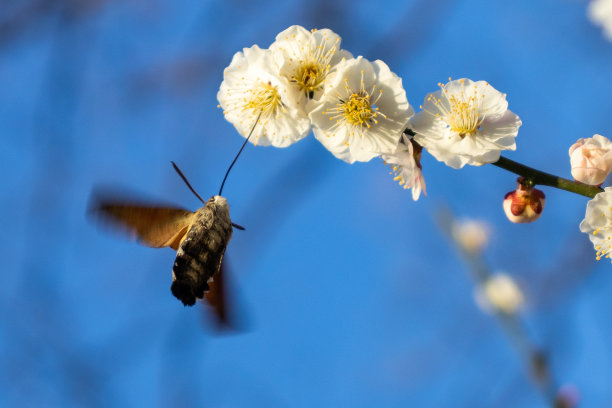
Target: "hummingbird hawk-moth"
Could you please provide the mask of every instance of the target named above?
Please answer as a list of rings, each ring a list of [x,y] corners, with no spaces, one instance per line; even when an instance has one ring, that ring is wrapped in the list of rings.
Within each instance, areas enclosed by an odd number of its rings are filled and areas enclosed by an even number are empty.
[[[177,251],[172,271],[171,293],[187,306],[193,306],[196,300],[204,298],[213,306],[221,322],[227,323],[222,267],[224,254],[233,232],[233,227],[243,230],[244,228],[231,222],[227,200],[222,195],[223,187],[230,171],[250,138],[261,115],[260,113],[239,151],[226,172],[218,194],[213,196],[205,202],[193,188],[173,161],[173,167],[191,191],[205,205],[194,212],[177,207],[161,206],[138,203],[115,197],[94,195],[92,211],[101,218],[121,227],[145,245],[156,248],[169,247]]]
[[[234,227],[244,229],[238,225],[231,222],[227,200],[219,195],[215,195],[205,202],[191,186],[176,165],[172,163],[175,169],[191,190],[205,205],[194,212],[177,207],[140,203],[114,196],[94,194],[92,212],[100,218],[109,222],[122,229],[143,244],[155,248],[169,247],[177,251],[172,271],[171,293],[186,306],[194,305],[196,300],[204,298],[214,308],[221,323],[227,323],[222,267],[223,257]]]
[[[121,227],[143,244],[154,248],[170,247],[178,252],[173,266],[171,292],[185,305],[194,306],[196,299],[202,299],[214,281],[220,278],[220,270],[225,250],[232,235],[232,225],[229,214],[229,208],[226,198],[217,195],[210,198],[203,207],[194,212],[177,207],[159,206],[126,202],[120,198],[104,198],[96,197],[93,211],[103,219],[107,220]]]

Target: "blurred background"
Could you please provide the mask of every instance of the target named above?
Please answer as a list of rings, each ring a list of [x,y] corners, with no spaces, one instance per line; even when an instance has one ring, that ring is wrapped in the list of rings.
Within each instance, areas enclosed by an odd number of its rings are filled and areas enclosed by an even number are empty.
[[[196,209],[201,205],[170,167],[173,159],[204,198],[216,194],[225,171],[243,141],[217,108],[216,93],[234,52],[255,44],[266,48],[280,31],[296,23],[308,28],[331,28],[343,38],[342,46],[356,55],[385,61],[402,79],[410,103],[418,108],[426,94],[451,77],[487,81],[507,96],[509,108],[523,120],[511,159],[570,178],[568,147],[577,139],[599,133],[612,138],[612,45],[587,17],[587,2],[575,0],[507,1],[469,0],[315,1],[3,0],[0,6],[0,164],[3,275],[0,287],[0,406],[45,407],[197,406],[210,407],[527,407],[563,406],[612,407],[612,265],[596,259],[592,244],[579,230],[588,199],[546,187],[547,203],[540,221],[527,225],[510,224],[502,210],[503,195],[515,187],[516,176],[490,165],[453,170],[424,153],[423,163],[428,195],[413,203],[409,191],[399,187],[380,160],[351,165],[336,159],[311,136],[285,149],[247,146],[224,187],[233,220],[247,229],[235,232],[226,253],[228,285],[238,329],[219,332],[206,306],[185,307],[169,293],[174,251],[143,247],[95,226],[85,215],[90,194],[95,185],[115,186],[151,200]],[[440,213],[478,220],[488,225],[488,240],[478,261],[515,279],[525,297],[511,324],[474,302],[475,283],[469,262],[440,226]],[[550,396],[559,389],[570,397]]]

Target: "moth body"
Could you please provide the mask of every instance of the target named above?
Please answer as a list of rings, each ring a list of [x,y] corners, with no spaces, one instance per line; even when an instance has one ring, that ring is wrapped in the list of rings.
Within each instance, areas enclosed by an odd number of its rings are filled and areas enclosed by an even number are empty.
[[[232,225],[229,213],[229,207],[226,199],[220,196],[213,196],[206,202],[205,206],[195,212],[193,221],[186,234],[180,242],[172,272],[173,281],[171,287],[172,294],[186,305],[193,305],[196,300],[204,297],[205,292],[209,290],[209,284],[219,273],[224,253],[232,234]]]

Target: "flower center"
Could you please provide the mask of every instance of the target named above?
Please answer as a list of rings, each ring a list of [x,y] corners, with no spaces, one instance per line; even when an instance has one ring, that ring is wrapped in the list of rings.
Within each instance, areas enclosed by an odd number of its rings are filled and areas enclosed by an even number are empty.
[[[487,109],[481,106],[481,102],[485,95],[479,94],[476,86],[474,85],[472,94],[468,96],[465,92],[465,80],[458,80],[463,88],[459,90],[455,89],[452,93],[449,93],[445,85],[440,83],[438,84],[442,90],[445,98],[438,98],[431,94],[427,98],[428,101],[432,101],[439,110],[438,112],[429,112],[433,115],[444,121],[450,130],[457,134],[462,138],[468,135],[473,135],[479,130],[482,123],[485,119]]]
[[[450,103],[450,111],[447,118],[447,121],[451,129],[462,137],[476,133],[485,117],[480,112],[478,98],[474,95],[467,98],[458,98],[452,94],[448,99]]]
[[[299,64],[294,75],[292,75],[290,80],[296,84],[300,90],[306,94],[309,98],[313,97],[315,91],[321,88],[329,69],[329,67],[315,61]]]
[[[322,114],[330,115],[329,119],[336,122],[333,128],[337,129],[343,127],[347,127],[350,135],[355,132],[362,136],[371,126],[379,123],[379,117],[387,120],[387,116],[381,112],[376,104],[382,96],[382,90],[376,90],[375,84],[371,87],[370,92],[366,91],[364,79],[364,71],[362,70],[359,90],[352,89],[347,78],[343,79],[345,84],[344,89],[346,96],[338,95],[336,105],[326,109]]]
[[[361,126],[365,125],[369,128],[369,124],[376,115],[377,113],[375,107],[374,110],[370,102],[370,95],[364,91],[359,91],[361,92],[351,94],[347,100],[341,100],[337,105],[338,109],[342,114],[347,122],[356,126]]]
[[[262,116],[268,116],[276,114],[279,109],[283,104],[278,89],[269,82],[267,83],[261,83],[252,88],[248,92],[249,96],[247,97],[242,109],[244,110],[262,111]]]
[[[303,92],[310,99],[314,98],[314,93],[322,89],[325,79],[331,68],[331,61],[337,51],[340,40],[339,38],[332,44],[327,38],[323,38],[318,44],[309,41],[295,53],[296,57],[297,65],[291,68],[291,72],[288,78],[291,82],[296,84],[299,90]]]

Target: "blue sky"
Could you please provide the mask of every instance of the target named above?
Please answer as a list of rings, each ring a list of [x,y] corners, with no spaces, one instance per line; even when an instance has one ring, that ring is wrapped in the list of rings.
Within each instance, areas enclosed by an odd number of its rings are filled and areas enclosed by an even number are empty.
[[[235,232],[227,250],[228,276],[242,331],[217,334],[204,307],[185,308],[170,293],[172,250],[146,248],[99,229],[84,216],[92,188],[111,184],[151,199],[195,209],[200,205],[172,170],[170,160],[175,161],[204,198],[215,193],[242,140],[223,116],[215,96],[232,54],[255,43],[266,48],[278,33],[293,24],[333,30],[343,37],[343,48],[369,59],[382,59],[401,77],[410,103],[417,108],[426,94],[449,77],[485,80],[507,95],[510,109],[522,118],[516,149],[506,157],[569,178],[568,147],[577,139],[598,133],[611,137],[612,46],[586,18],[586,2],[574,0],[461,1],[321,2],[91,1],[59,6],[36,0],[0,7],[0,116],[4,279],[0,291],[0,406],[112,406],[309,407],[313,406],[540,407],[548,405],[530,379],[526,366],[494,318],[479,311],[473,300],[474,286],[461,259],[434,220],[440,208],[449,208],[459,217],[481,218],[492,226],[492,239],[484,255],[489,267],[514,275],[525,290],[528,305],[521,316],[530,339],[547,354],[556,383],[576,386],[584,407],[610,406],[612,375],[612,266],[596,259],[587,237],[578,231],[588,199],[548,188],[545,212],[537,223],[518,226],[507,221],[501,207],[503,195],[514,188],[516,177],[491,165],[453,170],[424,152],[423,165],[429,195],[413,203],[409,192],[399,188],[380,161],[349,165],[334,158],[311,136],[286,149],[247,146],[224,188],[233,220],[248,229]]]

